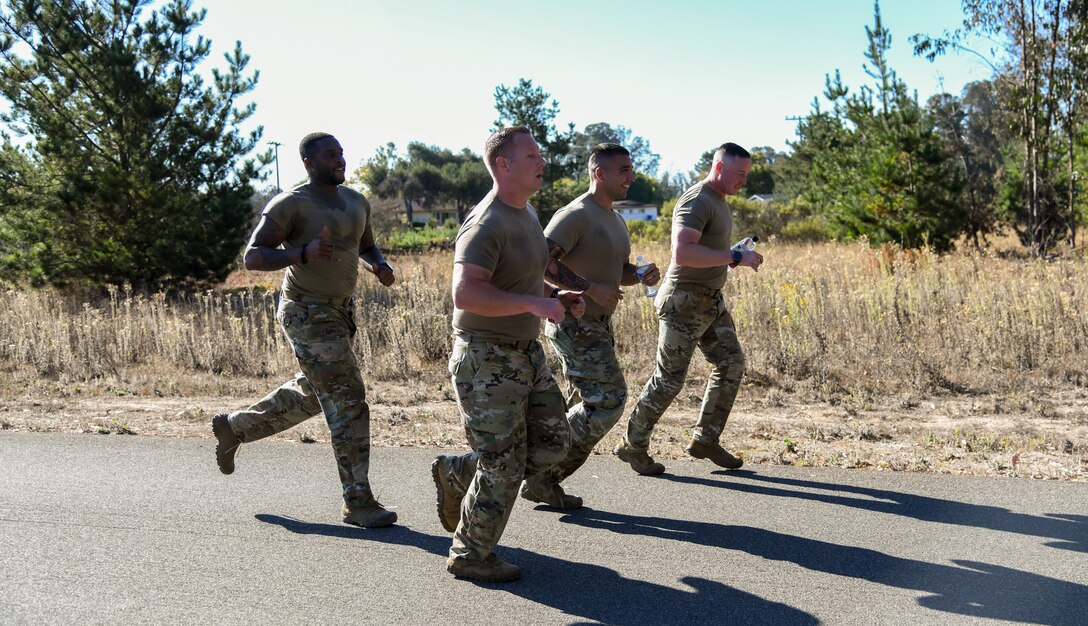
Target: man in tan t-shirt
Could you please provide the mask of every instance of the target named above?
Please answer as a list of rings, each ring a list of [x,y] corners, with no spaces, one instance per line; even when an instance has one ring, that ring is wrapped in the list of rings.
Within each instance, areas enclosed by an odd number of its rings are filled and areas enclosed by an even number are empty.
[[[687,450],[691,456],[710,460],[721,467],[733,469],[742,466],[742,460],[730,454],[718,442],[739,389],[745,368],[744,353],[737,339],[736,330],[720,291],[726,279],[728,267],[742,265],[758,270],[763,260],[762,255],[750,250],[742,252],[732,250],[732,216],[725,200],[725,196],[736,194],[745,183],[751,164],[750,153],[734,143],[725,143],[715,151],[711,169],[706,178],[685,191],[677,201],[672,224],[672,261],[655,303],[659,318],[659,334],[656,367],[631,414],[624,442],[616,450],[617,455],[637,472],[644,475],[660,474],[666,469],[648,455],[650,436],[656,423],[683,387],[691,357],[698,346],[713,367],[704,397],[700,416]]]
[[[627,399],[627,387],[615,351],[611,317],[623,294],[620,285],[656,284],[660,277],[656,264],[648,266],[640,279],[635,265],[629,261],[631,248],[626,222],[611,206],[625,197],[635,177],[630,151],[618,144],[604,143],[593,147],[588,162],[590,190],[555,213],[545,230],[551,256],[563,263],[551,263],[545,276],[551,283],[582,292],[587,296],[586,313],[580,318],[566,316],[560,323],[546,322],[545,333],[560,359],[567,384],[567,419],[571,429],[571,447],[565,459],[551,469],[526,480],[521,493],[523,497],[559,509],[576,509],[582,505],[581,498],[565,493],[559,484],[585,463],[596,445],[619,419]]]
[[[471,453],[463,456],[441,455],[432,463],[432,475],[436,485],[440,523],[454,534],[446,569],[457,577],[490,582],[506,582],[520,578],[521,568],[500,559],[493,551],[502,535],[523,479],[546,469],[565,458],[570,438],[562,395],[553,378],[538,338],[540,318],[560,321],[567,310],[576,317],[582,314],[585,304],[578,292],[545,289],[543,274],[549,258],[546,243],[534,210],[527,201],[541,187],[544,164],[538,145],[526,127],[499,129],[485,144],[484,160],[494,180],[494,187],[471,212],[457,234],[452,289],[455,309],[452,320],[454,345],[448,366]]]
[[[247,270],[272,271],[286,268],[277,315],[297,357],[301,373],[246,410],[213,416],[212,427],[217,440],[216,455],[220,470],[227,475],[234,471],[234,456],[241,442],[248,443],[287,429],[323,411],[331,431],[333,449],[343,488],[343,522],[366,527],[393,525],[398,517],[374,499],[368,477],[370,448],[369,413],[364,384],[350,342],[356,330],[354,319],[354,298],[359,262],[385,286],[393,285],[396,277],[373,239],[370,205],[362,194],[343,186],[346,165],[340,143],[328,133],[311,133],[300,142],[300,151],[310,182],[279,194],[269,202],[243,256]]]

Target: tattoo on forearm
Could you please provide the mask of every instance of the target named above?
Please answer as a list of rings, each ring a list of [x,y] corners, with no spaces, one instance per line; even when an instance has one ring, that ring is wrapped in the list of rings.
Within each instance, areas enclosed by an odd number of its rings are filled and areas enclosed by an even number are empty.
[[[548,281],[571,290],[582,291],[589,289],[591,282],[574,272],[558,259],[566,252],[557,244],[549,239],[548,240],[550,258],[545,271],[545,277]]]

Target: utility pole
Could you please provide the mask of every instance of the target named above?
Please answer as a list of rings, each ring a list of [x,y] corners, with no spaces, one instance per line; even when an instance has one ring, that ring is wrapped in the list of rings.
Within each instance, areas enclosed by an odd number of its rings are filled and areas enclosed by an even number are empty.
[[[280,193],[282,190],[280,186],[280,176],[278,158],[278,148],[283,144],[276,141],[268,141],[269,145],[273,146],[275,151],[274,156],[276,172],[276,192]]]

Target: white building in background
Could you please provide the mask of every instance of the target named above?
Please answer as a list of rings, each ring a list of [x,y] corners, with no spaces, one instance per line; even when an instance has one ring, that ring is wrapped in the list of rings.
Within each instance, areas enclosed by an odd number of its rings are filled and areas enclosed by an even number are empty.
[[[432,219],[440,226],[450,220],[457,222],[457,211],[449,207],[440,207],[433,209],[414,209],[412,215],[412,224],[418,226],[426,226]]]
[[[653,221],[657,219],[659,214],[659,207],[628,200],[621,200],[613,203],[613,209],[619,213],[625,220],[632,221]]]
[[[748,201],[754,201],[764,203],[769,203],[774,200],[774,196],[770,194],[752,194],[748,199]]]

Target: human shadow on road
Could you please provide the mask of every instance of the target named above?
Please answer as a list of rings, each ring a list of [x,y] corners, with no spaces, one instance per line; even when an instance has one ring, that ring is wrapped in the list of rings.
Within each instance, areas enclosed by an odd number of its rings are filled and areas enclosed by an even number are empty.
[[[925,521],[982,528],[1058,540],[1043,544],[1051,547],[1080,552],[1088,552],[1088,516],[1057,513],[1040,516],[1017,513],[1001,507],[973,504],[894,491],[851,485],[764,475],[751,471],[735,471],[728,474],[729,480],[717,480],[676,475],[662,476],[672,481],[718,487],[751,494],[796,498],[852,507],[875,512],[894,514]],[[836,494],[780,488],[757,483],[840,492]]]
[[[254,517],[259,521],[280,526],[295,534],[318,535],[338,538],[367,540],[388,544],[412,546],[445,558],[448,553],[450,542],[449,538],[422,533],[405,526],[396,525],[391,527],[378,529],[366,529],[353,526],[309,522],[273,514],[258,514]]]
[[[679,589],[655,583],[627,578],[615,570],[599,565],[569,561],[515,548],[506,550],[501,554],[523,567],[526,576],[517,584],[501,588],[520,597],[599,623],[622,625],[665,624],[743,624],[814,625],[820,623],[814,616],[792,606],[767,600],[755,595],[706,578],[686,576],[679,581],[689,589]]]
[[[812,570],[930,594],[919,598],[918,603],[927,608],[974,617],[1048,624],[1079,624],[1088,610],[1088,586],[990,564],[954,559],[955,567],[893,556],[876,550],[842,545],[750,527],[612,513],[585,507],[560,518],[561,522],[619,533],[669,539],[746,553],[767,559],[790,562]]]
[[[495,584],[464,582],[506,592],[559,610],[567,614],[600,623],[621,625],[678,623],[815,625],[819,621],[810,614],[784,604],[769,601],[754,595],[705,578],[685,577],[680,581],[690,589],[677,589],[654,583],[626,578],[613,569],[598,565],[569,561],[518,548],[499,547],[496,552],[503,558],[521,565],[525,577],[513,583]],[[450,537],[430,535],[402,526],[372,530],[304,521],[273,514],[257,514],[258,521],[280,526],[293,533],[372,541],[415,547],[445,558],[450,545]]]

